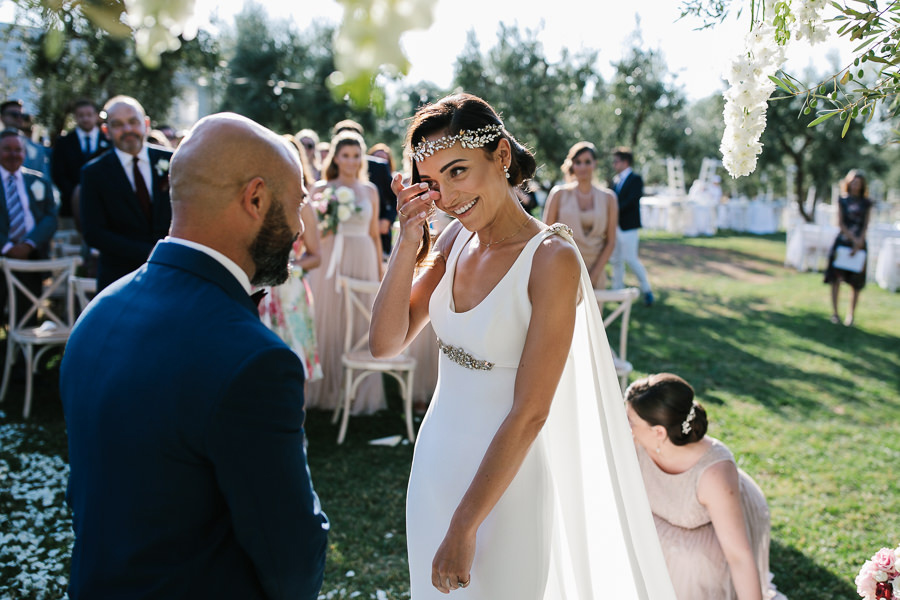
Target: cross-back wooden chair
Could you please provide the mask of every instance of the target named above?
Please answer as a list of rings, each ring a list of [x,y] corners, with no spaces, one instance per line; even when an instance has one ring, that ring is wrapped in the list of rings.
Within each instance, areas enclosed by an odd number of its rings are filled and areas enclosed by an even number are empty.
[[[76,305],[76,317],[83,312],[97,291],[96,278],[92,277],[72,276],[69,281]]]
[[[628,382],[628,377],[633,370],[633,366],[627,359],[627,349],[628,333],[631,310],[634,301],[641,296],[638,288],[631,287],[617,290],[593,290],[602,315],[605,303],[617,303],[616,308],[603,317],[604,325],[607,329],[619,317],[620,324],[618,350],[613,349],[613,359],[617,374],[620,380],[620,386],[624,392]]]
[[[362,380],[370,374],[386,374],[392,377],[398,382],[402,398],[408,439],[414,441],[412,406],[413,380],[416,363],[415,359],[404,354],[389,359],[378,359],[372,356],[368,348],[368,327],[371,320],[372,301],[380,285],[379,281],[369,281],[340,276],[340,283],[343,295],[346,328],[342,361],[344,377],[341,401],[334,411],[333,422],[341,418],[341,422],[337,442],[342,443],[345,437],[353,401]],[[354,331],[354,325],[360,322],[365,322],[364,331]]]
[[[13,366],[20,348],[25,358],[26,385],[23,414],[26,419],[30,413],[33,388],[33,376],[42,355],[52,347],[65,345],[71,331],[75,315],[73,297],[69,282],[81,260],[79,256],[42,260],[19,260],[6,258],[0,259],[6,282],[8,314],[7,346],[0,400],[5,399]],[[36,296],[21,278],[26,272],[45,275],[40,293]],[[58,297],[60,290],[64,299],[62,308],[53,299]],[[40,326],[34,326],[33,321],[39,314],[44,320]],[[17,306],[24,299],[28,304],[28,308]],[[34,347],[42,347],[35,355]]]

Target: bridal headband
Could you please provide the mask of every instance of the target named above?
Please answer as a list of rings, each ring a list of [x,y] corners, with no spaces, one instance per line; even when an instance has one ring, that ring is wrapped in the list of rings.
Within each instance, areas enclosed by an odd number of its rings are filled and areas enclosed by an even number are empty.
[[[450,148],[458,142],[464,148],[481,148],[502,135],[503,129],[502,125],[487,125],[474,130],[463,130],[455,135],[446,135],[434,140],[423,140],[412,149],[411,155],[414,161],[418,163],[438,151]]]

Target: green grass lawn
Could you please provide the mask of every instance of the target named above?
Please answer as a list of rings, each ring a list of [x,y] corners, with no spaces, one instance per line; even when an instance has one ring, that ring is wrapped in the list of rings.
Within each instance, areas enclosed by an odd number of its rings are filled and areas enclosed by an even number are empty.
[[[862,562],[882,547],[900,544],[900,340],[900,297],[871,284],[863,291],[854,328],[831,324],[828,290],[817,273],[800,273],[783,268],[784,236],[748,236],[721,234],[712,238],[687,238],[643,232],[640,252],[658,297],[653,307],[636,306],[632,313],[628,355],[639,376],[658,371],[674,371],[693,384],[711,419],[710,434],[725,441],[767,494],[772,514],[771,566],[777,586],[790,598],[845,599],[857,597],[853,580]],[[337,447],[329,413],[309,412],[307,425],[311,468],[317,491],[333,524],[323,594],[325,598],[408,598],[405,550],[404,499],[412,446],[378,447],[366,444],[370,439],[404,432],[398,403],[394,398],[391,412],[351,419],[347,443]],[[62,494],[52,495],[53,518],[12,519],[7,516],[29,502],[11,491],[16,472],[32,454],[65,457],[65,434],[56,391],[57,373],[52,369],[39,380],[33,416],[28,425],[21,425],[21,386],[12,388],[0,422],[0,446],[0,542],[32,523],[46,554],[62,546],[63,577],[68,567],[64,537],[59,534]],[[60,598],[60,573],[54,573],[43,588],[16,592],[12,582],[32,567],[9,558],[0,547],[0,597]],[[40,556],[34,563],[52,564]]]

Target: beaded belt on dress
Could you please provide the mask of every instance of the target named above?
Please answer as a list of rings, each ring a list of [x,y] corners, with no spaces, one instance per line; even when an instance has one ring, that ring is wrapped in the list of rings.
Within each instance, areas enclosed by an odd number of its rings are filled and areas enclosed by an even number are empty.
[[[495,363],[484,360],[479,360],[461,348],[446,344],[438,337],[437,342],[441,351],[452,361],[466,368],[477,370],[481,370],[488,371],[493,369]]]

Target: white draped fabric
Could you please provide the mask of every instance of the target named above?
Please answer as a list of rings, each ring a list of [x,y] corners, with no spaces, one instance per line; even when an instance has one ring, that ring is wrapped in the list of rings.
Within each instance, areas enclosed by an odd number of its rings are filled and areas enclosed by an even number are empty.
[[[878,254],[875,278],[879,286],[889,291],[894,292],[900,287],[900,238],[892,238],[885,241]]]
[[[811,223],[804,223],[789,231],[787,237],[785,266],[795,268],[800,272],[810,270],[817,271],[824,268],[828,253],[839,232],[838,227],[830,225],[819,225]]]
[[[569,560],[576,572],[577,589],[551,598],[591,599],[614,598],[674,598],[643,482],[608,341],[586,267],[582,264],[581,297],[589,300],[580,303],[567,367],[556,394],[546,426],[551,470],[560,482],[559,490],[580,490],[580,494],[560,496],[560,514],[568,540]]]
[[[726,202],[713,201],[710,197],[697,193],[694,197],[665,195],[647,196],[641,199],[641,212],[642,226],[649,230],[667,231],[689,237],[715,234],[718,229],[724,229],[761,235],[774,233],[779,230],[784,206],[782,201],[759,198],[751,200],[742,197],[731,199]]]

